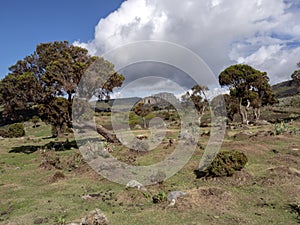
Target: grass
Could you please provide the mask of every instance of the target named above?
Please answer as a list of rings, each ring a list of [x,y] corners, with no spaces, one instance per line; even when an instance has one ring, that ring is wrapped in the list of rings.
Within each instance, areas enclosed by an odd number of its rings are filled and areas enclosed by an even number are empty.
[[[196,179],[194,171],[198,166],[204,150],[198,147],[189,162],[175,175],[161,184],[154,185],[147,187],[147,196],[135,190],[128,190],[123,186],[109,181],[98,175],[86,165],[81,165],[76,169],[64,168],[60,170],[66,177],[51,183],[51,179],[58,169],[49,170],[38,167],[41,163],[41,149],[50,142],[65,141],[66,139],[51,139],[51,128],[41,122],[38,128],[33,128],[33,123],[25,123],[26,137],[0,140],[0,224],[33,224],[36,218],[42,218],[45,224],[58,224],[64,220],[68,222],[77,221],[96,208],[100,208],[108,218],[112,225],[157,224],[171,225],[205,224],[298,224],[297,216],[290,211],[288,204],[300,201],[300,176],[288,174],[279,168],[276,173],[268,169],[272,167],[292,167],[299,170],[300,152],[294,149],[300,149],[300,143],[299,134],[286,134],[277,136],[257,137],[245,140],[236,141],[232,136],[244,130],[240,128],[229,132],[222,146],[222,150],[239,150],[246,154],[249,159],[245,169],[232,177],[207,179]],[[120,146],[112,153],[124,161],[129,157],[136,156],[136,161],[132,164],[148,165],[161,161],[173,151],[174,147],[164,148],[169,138],[176,138],[178,134],[178,129],[168,130],[164,144],[146,154],[138,154]],[[178,190],[185,191],[189,194],[179,199],[174,207],[167,207],[168,203],[153,204],[151,196],[163,191],[167,193]],[[81,197],[88,194],[99,193],[106,196],[111,192],[112,196],[107,200],[99,198],[84,201]],[[74,149],[65,151],[55,152],[62,158],[70,158],[79,151]],[[254,134],[262,130],[274,130],[274,125],[262,127],[251,127],[248,131]],[[300,122],[295,121],[287,126],[291,129],[300,129]],[[205,147],[209,137],[203,136],[199,142]],[[145,134],[149,135],[148,131],[135,129],[134,134]],[[30,148],[35,151],[11,151],[15,149],[30,150]],[[210,128],[205,128],[200,131],[205,133]],[[104,123],[108,123],[107,113]],[[279,153],[271,152],[275,148]],[[74,140],[69,135],[69,141]]]

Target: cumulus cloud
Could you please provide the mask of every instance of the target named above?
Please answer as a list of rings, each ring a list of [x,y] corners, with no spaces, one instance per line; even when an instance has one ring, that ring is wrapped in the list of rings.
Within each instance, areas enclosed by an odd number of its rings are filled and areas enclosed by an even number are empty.
[[[95,29],[95,38],[87,43],[74,43],[88,49],[91,54],[100,55],[119,46],[141,40],[155,40],[170,41],[189,48],[201,57],[210,67],[216,76],[229,65],[236,63],[247,63],[258,69],[268,72],[272,83],[289,79],[291,74],[296,68],[296,62],[300,61],[300,23],[300,2],[289,0],[213,0],[126,0],[119,9],[99,21]],[[186,79],[182,78],[183,84]]]

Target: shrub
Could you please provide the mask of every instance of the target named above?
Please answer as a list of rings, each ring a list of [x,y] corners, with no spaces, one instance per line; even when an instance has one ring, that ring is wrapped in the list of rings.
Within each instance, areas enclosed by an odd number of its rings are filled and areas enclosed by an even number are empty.
[[[279,124],[278,122],[275,126],[275,134],[278,135],[285,133],[287,131],[287,127],[285,123],[283,121]]]
[[[35,116],[32,117],[31,121],[34,125],[34,128],[38,127],[37,126],[37,122],[38,124],[40,122],[40,118],[39,117],[35,115]]]
[[[155,202],[155,204],[163,202],[167,200],[167,196],[165,192],[164,191],[160,191],[156,196],[155,194],[152,198],[154,204]]]
[[[0,130],[0,136],[4,138],[8,138],[9,136],[9,134],[7,130]]]
[[[8,133],[10,138],[17,137],[15,138],[21,137],[25,135],[24,125],[20,123],[18,123],[10,125],[8,129]]]
[[[232,176],[236,170],[237,171],[238,171],[242,169],[246,164],[248,160],[245,154],[237,151],[225,151],[218,153],[218,154],[209,167],[207,168],[206,173],[209,176],[217,177],[226,176]]]

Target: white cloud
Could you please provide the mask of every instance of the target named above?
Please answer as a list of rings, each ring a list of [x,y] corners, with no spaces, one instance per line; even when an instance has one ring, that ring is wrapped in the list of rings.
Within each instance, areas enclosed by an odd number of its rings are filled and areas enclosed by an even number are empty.
[[[100,55],[118,46],[140,40],[161,40],[173,42],[189,48],[203,58],[217,76],[226,66],[240,62],[249,64],[268,73],[272,83],[290,78],[292,71],[296,68],[295,63],[300,61],[300,23],[300,10],[298,1],[276,0],[200,0],[126,0],[119,9],[100,21],[95,29],[95,39],[88,43],[82,43],[76,42],[75,44],[88,48],[91,54]]]

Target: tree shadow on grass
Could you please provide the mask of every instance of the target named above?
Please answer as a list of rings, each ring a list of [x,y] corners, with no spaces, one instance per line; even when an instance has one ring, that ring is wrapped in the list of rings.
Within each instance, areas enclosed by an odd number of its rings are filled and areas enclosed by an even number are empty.
[[[41,146],[35,145],[28,145],[16,147],[12,148],[9,152],[10,153],[18,153],[31,154],[39,150],[40,149],[46,150],[65,151],[73,149],[78,149],[76,141],[70,141],[66,140],[65,142],[54,142],[52,141],[44,145],[39,145]]]

